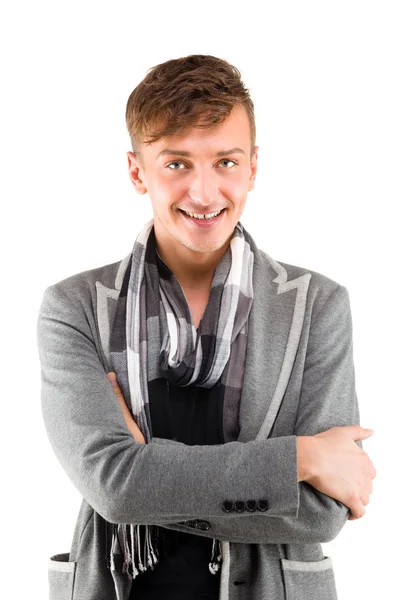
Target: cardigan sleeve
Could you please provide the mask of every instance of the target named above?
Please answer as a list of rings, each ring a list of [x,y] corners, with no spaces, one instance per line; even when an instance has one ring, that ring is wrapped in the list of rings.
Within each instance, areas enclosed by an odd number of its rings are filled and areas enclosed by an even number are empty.
[[[41,371],[41,405],[45,427],[54,453],[74,485],[92,508],[109,522],[151,524],[160,521],[176,521],[198,518],[226,517],[228,513],[224,509],[225,500],[233,498],[247,498],[249,491],[253,497],[267,501],[270,515],[297,517],[299,506],[299,487],[297,473],[297,442],[295,434],[262,441],[241,442],[204,446],[188,446],[176,441],[144,444],[135,441],[127,427],[116,396],[100,359],[93,332],[93,314],[78,301],[72,290],[61,282],[45,289],[37,321],[37,338]],[[237,519],[243,518],[243,513],[237,513]]]
[[[360,417],[356,391],[353,358],[352,321],[348,290],[339,284],[328,294],[323,295],[314,302],[299,404],[294,434],[299,436],[316,434],[335,426],[360,424]],[[300,493],[298,513],[290,515],[276,515],[269,512],[253,514],[247,513],[241,521],[233,517],[209,519],[210,527],[208,531],[194,532],[198,535],[239,543],[324,543],[333,540],[347,522],[350,512],[347,506],[317,490],[303,480],[299,485]],[[164,527],[186,531],[188,527],[182,524],[169,524]],[[362,441],[354,442],[362,448]]]

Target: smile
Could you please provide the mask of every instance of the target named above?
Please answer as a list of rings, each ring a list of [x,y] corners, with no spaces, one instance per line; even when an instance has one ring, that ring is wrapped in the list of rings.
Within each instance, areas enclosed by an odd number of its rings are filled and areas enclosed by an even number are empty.
[[[190,217],[201,220],[208,220],[217,217],[224,209],[219,210],[221,211],[211,213],[203,214],[192,213],[187,211],[182,210],[182,212],[183,212]]]
[[[198,228],[204,229],[208,229],[213,226],[220,222],[223,218],[226,211],[224,207],[221,211],[203,214],[193,213],[186,211],[182,209],[179,209],[181,213],[185,220]]]

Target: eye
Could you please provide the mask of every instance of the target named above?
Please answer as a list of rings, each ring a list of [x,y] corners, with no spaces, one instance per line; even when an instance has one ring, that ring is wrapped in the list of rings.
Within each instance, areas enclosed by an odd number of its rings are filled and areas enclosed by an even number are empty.
[[[223,159],[220,161],[220,165],[221,163],[223,167],[231,168],[233,166],[237,164],[236,162],[230,159]],[[226,164],[229,163],[231,164]]]
[[[184,168],[184,163],[180,161],[172,161],[166,165],[166,168],[171,168],[171,170],[176,170],[182,168]]]

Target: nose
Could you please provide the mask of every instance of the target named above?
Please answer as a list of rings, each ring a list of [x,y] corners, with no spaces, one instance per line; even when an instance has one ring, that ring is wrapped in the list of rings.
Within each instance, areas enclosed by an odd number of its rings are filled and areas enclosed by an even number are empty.
[[[205,207],[209,206],[216,202],[218,197],[219,191],[215,178],[215,174],[207,168],[198,168],[193,174],[190,184],[189,191],[189,195],[192,200],[198,204]]]

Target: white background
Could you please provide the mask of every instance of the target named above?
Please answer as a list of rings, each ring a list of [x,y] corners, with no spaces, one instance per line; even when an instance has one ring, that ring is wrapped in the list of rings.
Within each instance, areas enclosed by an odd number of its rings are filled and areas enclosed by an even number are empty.
[[[143,223],[151,216],[149,198],[136,195],[127,175],[126,151],[130,149],[124,121],[126,99],[152,65],[192,53],[212,54],[226,59],[239,68],[255,102],[260,168],[255,190],[250,193],[242,221],[261,248],[275,259],[318,271],[348,287],[352,306],[356,379],[362,425],[376,431],[364,444],[378,472],[365,517],[348,522],[337,538],[323,548],[333,560],[339,600],[380,598],[385,587],[387,597],[395,597],[398,589],[399,477],[398,428],[399,319],[398,228],[400,143],[399,40],[399,3],[386,1],[244,2],[103,2],[51,1],[4,3],[0,16],[1,86],[2,317],[3,390],[2,449],[2,555],[3,586],[12,581],[12,598],[47,598],[47,562],[49,555],[68,551],[81,499],[53,454],[42,421],[40,402],[40,369],[36,345],[36,319],[44,288],[74,273],[121,260],[130,250]]]

